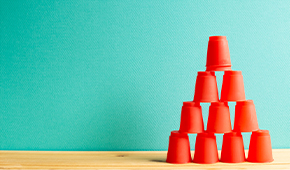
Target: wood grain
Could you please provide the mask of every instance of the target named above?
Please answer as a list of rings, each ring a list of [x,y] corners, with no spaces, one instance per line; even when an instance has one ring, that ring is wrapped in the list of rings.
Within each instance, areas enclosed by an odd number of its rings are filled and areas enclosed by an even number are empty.
[[[170,164],[165,162],[166,158],[166,151],[150,151],[110,152],[96,152],[94,151],[84,152],[52,151],[0,151],[0,169],[212,169],[252,169],[290,169],[290,149],[277,149],[273,151],[274,162],[268,163],[251,163],[247,162],[235,164],[222,163],[210,164],[205,165],[192,163],[176,165],[177,164]]]

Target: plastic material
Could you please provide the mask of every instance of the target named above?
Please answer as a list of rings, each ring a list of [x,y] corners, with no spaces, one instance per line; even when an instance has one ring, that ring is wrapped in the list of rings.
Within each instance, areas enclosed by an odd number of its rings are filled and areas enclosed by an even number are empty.
[[[207,125],[207,132],[220,133],[225,133],[230,132],[232,131],[231,124],[229,107],[227,103],[228,102],[214,102],[213,104],[212,102],[209,108],[209,113]]]
[[[181,119],[179,132],[194,133],[200,133],[204,131],[204,126],[202,114],[202,109],[200,105],[200,103],[192,102],[183,102],[183,104],[181,112]]]
[[[231,70],[231,63],[229,50],[228,43],[226,37],[227,36],[210,36],[209,39],[208,45],[207,56],[206,70],[209,71],[220,71]]]
[[[224,75],[223,76],[223,81],[221,93],[221,101],[242,101],[246,100],[245,95],[244,85],[242,73],[241,71],[225,71]]]
[[[272,151],[270,135],[268,130],[260,130],[252,132],[252,133],[250,141],[248,156],[247,161],[252,162],[261,162],[259,163],[271,162],[274,160],[272,155]]]
[[[215,73],[213,72],[206,71],[204,72],[198,72],[197,78],[196,79],[195,92],[194,101],[197,102],[216,102],[219,100],[218,97],[218,91]]]
[[[223,137],[223,141],[221,153],[221,162],[232,163],[237,163],[244,162],[245,160],[245,156],[243,140],[241,133],[237,132],[232,132],[228,133],[225,133]]]
[[[188,134],[177,131],[173,131],[172,130],[171,135],[169,138],[169,145],[167,154],[167,158],[166,162],[171,163],[177,164],[181,164],[188,163],[192,161],[191,159],[190,146]]]
[[[251,132],[259,129],[256,112],[254,102],[253,104],[253,100],[249,100],[245,101],[238,101],[235,107],[235,114],[234,127],[234,131],[245,132]]]
[[[198,133],[196,139],[195,150],[193,162],[204,164],[209,164],[219,162],[218,153],[215,133],[225,133],[223,137],[223,142],[221,154],[221,161],[228,163],[237,163],[245,161],[245,154],[243,140],[241,132],[252,132],[248,157],[248,161],[253,162],[269,162],[273,161],[271,146],[270,136],[268,131],[259,130],[255,106],[252,100],[246,100],[242,71],[232,71],[231,66],[230,55],[227,40],[225,36],[209,36],[206,71],[199,71],[196,79],[194,100],[189,102],[184,102],[181,111],[180,131],[172,131],[169,140],[169,146],[167,156],[167,162],[176,164],[187,163],[191,161],[188,133]],[[204,129],[203,117],[200,102],[210,102],[209,112],[206,132]],[[224,71],[220,101],[219,98],[215,71]],[[234,128],[232,131],[228,101],[237,102],[235,108]]]
[[[198,163],[205,164],[209,164],[218,162],[218,153],[216,141],[216,135],[215,137],[214,133],[199,133],[196,138],[195,151],[194,158],[193,162]]]

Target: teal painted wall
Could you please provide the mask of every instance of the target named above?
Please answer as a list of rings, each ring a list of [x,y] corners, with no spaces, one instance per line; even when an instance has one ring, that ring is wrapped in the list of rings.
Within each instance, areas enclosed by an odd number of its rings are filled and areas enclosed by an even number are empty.
[[[289,111],[290,97],[290,59],[290,1],[184,1],[151,1],[78,1],[11,1],[1,0],[0,9],[0,149],[5,150],[167,150],[170,131],[179,128],[180,112],[183,101],[193,100],[196,72],[205,69],[206,56],[208,37],[212,35],[226,35],[229,43],[233,70],[242,70],[244,78],[246,97],[254,100],[260,128],[270,130],[273,148],[290,148],[289,135],[290,115]],[[206,124],[208,104],[203,104],[203,113]],[[223,72],[217,72],[217,77],[220,90]],[[248,147],[250,134],[246,133],[244,137],[246,149]],[[231,118],[234,118],[234,103],[230,103]],[[222,135],[217,135],[218,147],[221,147]],[[192,150],[194,147],[194,135],[190,135]]]

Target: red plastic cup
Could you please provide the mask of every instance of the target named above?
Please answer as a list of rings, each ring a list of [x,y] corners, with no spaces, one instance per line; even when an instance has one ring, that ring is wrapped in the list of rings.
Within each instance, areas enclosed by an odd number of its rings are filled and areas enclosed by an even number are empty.
[[[272,151],[270,135],[268,130],[260,130],[252,132],[252,133],[250,141],[248,156],[247,161],[252,162],[263,163],[267,162],[271,162],[274,160],[272,155]]]
[[[204,131],[204,126],[202,114],[202,109],[200,105],[200,103],[192,102],[183,102],[183,104],[181,112],[181,119],[179,132],[192,133],[200,133]]]
[[[183,164],[191,162],[191,159],[190,146],[188,134],[177,131],[173,131],[172,130],[171,135],[169,138],[169,145],[167,154],[167,158],[166,162],[176,164]]]
[[[195,151],[194,158],[193,162],[203,164],[209,164],[218,162],[218,153],[216,141],[216,136],[213,134],[215,133],[199,133],[196,138]]]
[[[220,71],[231,70],[231,63],[229,50],[228,43],[226,37],[227,36],[213,36],[209,37],[207,56],[206,70],[209,71]]]
[[[209,113],[207,125],[207,132],[218,133],[225,133],[230,132],[232,131],[231,124],[229,107],[227,103],[225,102],[212,102],[209,108]]]
[[[215,73],[213,72],[205,71],[203,72],[198,72],[197,78],[196,79],[195,92],[194,101],[197,102],[216,102],[219,100],[218,97],[218,91]]]
[[[221,101],[242,101],[246,100],[244,86],[243,78],[242,73],[241,71],[225,71],[224,75],[223,76],[223,81],[221,93]]]
[[[243,132],[251,132],[259,129],[256,112],[254,102],[253,104],[253,100],[247,100],[245,101],[240,101],[236,103],[235,110],[234,129],[234,131]]]
[[[245,162],[245,156],[243,140],[241,133],[237,132],[231,132],[229,133],[225,133],[223,136],[223,141],[221,153],[221,162],[232,163],[236,163]]]

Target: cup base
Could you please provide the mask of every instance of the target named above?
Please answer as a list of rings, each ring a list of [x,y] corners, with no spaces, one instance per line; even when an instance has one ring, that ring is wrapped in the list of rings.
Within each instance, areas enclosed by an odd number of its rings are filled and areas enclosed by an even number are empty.
[[[231,65],[217,65],[215,66],[206,66],[206,71],[231,71],[232,69],[231,70]]]
[[[274,161],[274,159],[267,161],[262,161],[264,162],[258,161],[252,161],[247,159],[246,161],[248,162],[257,163],[269,163]]]
[[[197,162],[193,161],[193,163],[200,164],[214,164],[219,162],[220,161],[212,162],[208,162],[210,163],[204,162]]]
[[[174,164],[183,164],[192,163],[192,161],[184,162],[177,162],[179,163],[175,162],[170,162],[166,160],[167,163]]]

